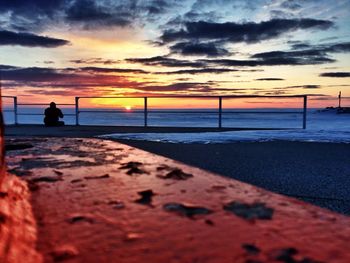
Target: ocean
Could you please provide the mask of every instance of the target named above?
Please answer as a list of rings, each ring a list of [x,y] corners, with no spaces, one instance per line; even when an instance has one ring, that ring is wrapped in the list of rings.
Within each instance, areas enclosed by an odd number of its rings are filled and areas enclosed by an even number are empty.
[[[149,133],[119,134],[107,135],[107,137],[171,142],[180,143],[218,143],[232,141],[266,140],[279,139],[310,141],[350,142],[350,114],[337,114],[334,112],[321,112],[317,109],[308,109],[307,114],[307,130],[301,129],[303,117],[301,109],[293,109],[289,108],[279,109],[265,109],[224,109],[222,115],[222,127],[232,128],[236,127],[243,128],[288,128],[293,130],[275,131],[240,131],[215,133],[215,132],[183,134],[153,134]],[[218,127],[218,114],[217,109],[167,109],[157,110],[153,109],[148,112],[148,126],[152,126],[167,127],[171,126],[178,127]],[[79,117],[79,121],[81,125],[104,125],[127,126],[144,126],[144,114],[142,110],[138,110],[107,112],[101,112],[109,109],[100,109],[82,108]],[[43,124],[43,115],[27,115],[30,114],[42,114],[45,108],[33,107],[23,107],[18,110],[19,115],[17,121],[21,124]],[[67,115],[64,118],[65,123],[73,125],[75,124],[74,108],[62,108],[63,113]],[[13,112],[9,112],[10,108],[5,108],[4,117],[6,124],[14,124],[14,116]],[[98,110],[99,112],[89,112]],[[195,111],[201,111],[197,114]],[[285,112],[281,115],[279,112]]]

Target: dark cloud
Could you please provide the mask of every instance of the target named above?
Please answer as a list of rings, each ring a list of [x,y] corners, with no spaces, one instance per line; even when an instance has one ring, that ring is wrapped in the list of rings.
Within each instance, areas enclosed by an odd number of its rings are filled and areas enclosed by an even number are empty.
[[[128,73],[143,74],[147,74],[150,72],[139,69],[129,69],[115,68],[111,68],[93,67],[82,67],[78,69],[81,71],[87,71],[97,73]]]
[[[12,86],[39,87],[61,87],[70,88],[93,87],[126,87],[130,88],[140,86],[140,83],[130,80],[123,76],[106,74],[104,73],[109,73],[100,68],[66,68],[62,69],[34,67],[26,68],[15,67],[3,65],[0,65],[2,79],[6,81],[14,81]],[[145,85],[146,81],[141,84]]]
[[[274,51],[272,52],[261,53],[251,56],[251,59],[238,60],[234,59],[212,59],[188,60],[183,60],[160,56],[145,58],[132,58],[126,59],[127,62],[136,63],[140,63],[144,65],[153,66],[174,67],[178,67],[209,68],[214,66],[235,67],[248,67],[271,66],[292,65],[290,66],[301,65],[311,65],[329,63],[335,62],[335,60],[326,56],[326,52],[310,51],[301,52],[297,51],[294,52],[290,51]]]
[[[0,70],[11,70],[19,68],[18,67],[6,65],[0,65]]]
[[[258,79],[254,79],[257,81],[281,81],[286,79],[280,78],[260,78]]]
[[[318,89],[322,87],[319,85],[309,84],[307,85],[298,85],[290,86],[282,87],[272,88],[275,90],[279,90],[296,89],[300,88],[303,89]]]
[[[350,72],[327,72],[325,73],[321,73],[320,76],[323,77],[328,77],[341,78],[345,78],[350,77]]]
[[[58,11],[64,9],[66,4],[69,0],[27,0],[2,0],[0,3],[0,14],[3,13],[9,19],[4,21],[3,26],[9,29],[19,31],[36,31],[41,30],[54,20]]]
[[[318,89],[322,87],[319,85],[303,85],[302,88],[305,89]]]
[[[327,56],[326,50],[322,49],[307,49],[309,50],[286,51],[275,51],[259,53],[255,54],[250,57],[260,59],[266,62],[280,61],[284,64],[297,65],[306,65],[319,64],[335,62],[335,60]]]
[[[292,43],[292,51],[278,51],[268,52],[256,54],[252,57],[268,58],[283,57],[295,57],[299,58],[303,57],[306,59],[310,58],[314,60],[317,57],[324,59],[330,54],[335,53],[346,53],[350,52],[350,42],[343,42],[339,43],[335,43],[318,45],[312,45],[305,43]]]
[[[128,12],[123,12],[123,10],[115,11],[113,7],[109,5],[103,5],[95,1],[91,0],[76,0],[66,11],[66,20],[73,22],[82,23],[86,29],[91,28],[95,28],[101,26],[126,26],[132,24],[132,17],[131,10],[128,10]]]
[[[329,57],[329,54],[336,53],[345,53],[350,52],[350,42],[341,43],[318,45],[311,45],[304,43],[293,43],[292,48],[297,50],[285,51],[274,51],[259,53],[252,55],[251,58],[255,59],[259,59],[261,63],[266,65],[268,64],[272,65],[281,63],[281,65],[307,65],[329,63],[337,61]],[[307,47],[307,49],[300,50],[298,49],[302,47]]]
[[[255,54],[251,56],[252,58],[267,59],[289,58],[301,58],[299,59],[305,58],[309,59],[309,57],[313,57],[317,58],[319,57],[323,57],[326,55],[325,51],[321,50],[314,50],[310,49],[310,50],[290,51],[275,51],[259,53]]]
[[[77,64],[99,64],[110,65],[115,64],[119,62],[118,60],[109,59],[97,58],[92,58],[88,59],[78,59],[70,60],[69,62]]]
[[[149,14],[153,15],[157,15],[166,13],[175,3],[171,1],[163,0],[154,0],[150,1],[145,1],[144,4],[145,5],[144,8]]]
[[[33,32],[42,31],[49,26],[58,23],[64,23],[72,25],[81,25],[83,29],[94,29],[104,27],[122,26],[120,27],[139,25],[143,26],[145,21],[154,21],[161,16],[169,13],[171,9],[175,8],[181,5],[177,0],[151,0],[141,1],[133,0],[129,1],[119,0],[23,0],[2,0],[0,3],[0,14],[4,13],[6,17],[3,28],[20,31],[28,31]]]
[[[56,81],[74,76],[70,72],[66,71],[59,70],[51,68],[32,67],[26,68],[15,67],[11,67],[4,65],[0,67],[3,68],[2,73],[2,79],[7,80],[11,80],[23,82],[37,82]],[[7,70],[6,67],[10,67]]]
[[[223,73],[234,72],[239,71],[235,69],[221,68],[203,68],[201,69],[194,69],[180,70],[164,72],[156,72],[156,74],[164,74],[168,75],[179,74],[189,74],[193,75],[200,74],[208,74],[206,73],[215,74],[219,74]]]
[[[179,42],[174,45],[170,46],[170,48],[171,52],[176,53],[183,55],[193,55],[197,56],[200,55],[204,55],[209,57],[213,57],[229,55],[230,53],[225,49],[221,47],[218,47],[219,44],[211,43],[201,43],[183,42]]]
[[[276,38],[285,33],[294,31],[300,29],[317,29],[324,30],[333,26],[333,22],[328,20],[306,19],[272,19],[270,20],[257,23],[253,22],[241,23],[230,22],[222,23],[207,22],[203,21],[185,23],[184,29],[178,30],[167,30],[163,32],[161,39],[164,43],[168,43],[176,41],[187,40],[222,40],[234,43],[238,42],[255,43],[265,40]]]
[[[180,91],[190,91],[198,89],[201,89],[205,87],[208,87],[208,84],[206,83],[190,82],[185,82],[181,83],[175,83],[167,85],[159,85],[145,86],[137,87],[136,89],[142,90],[145,91],[152,91],[150,92],[157,91],[169,92]]]
[[[346,42],[342,43],[338,43],[336,44],[324,45],[319,48],[321,49],[323,48],[326,52],[337,53],[343,53],[350,52],[350,42]]]
[[[343,43],[327,44],[315,46],[308,45],[312,48],[301,50],[277,51],[264,52],[251,55],[248,59],[236,60],[238,59],[210,59],[188,60],[181,60],[172,58],[168,56],[159,56],[148,58],[135,58],[127,59],[128,62],[137,63],[141,63],[145,65],[155,65],[169,67],[187,67],[204,68],[216,66],[235,67],[248,67],[271,66],[292,65],[290,66],[305,65],[312,65],[332,63],[337,61],[329,56],[331,53],[345,53],[350,52],[350,42],[345,42]],[[179,51],[181,52],[180,47],[186,46],[186,42],[183,46],[181,42],[172,46],[175,47],[179,44]]]
[[[31,0],[33,1],[27,0],[4,0],[0,2],[0,12],[11,12],[15,14],[16,15],[21,15],[23,16],[29,14],[51,15],[57,10],[61,7],[64,6],[62,5],[68,1],[66,0]]]
[[[294,50],[302,50],[300,51],[292,51],[295,52],[305,52],[310,51],[317,52],[325,54],[326,53],[345,53],[350,52],[350,42],[345,42],[333,43],[318,45],[312,45],[308,43],[298,42],[289,42],[291,45],[292,43],[291,48]]]
[[[282,8],[293,10],[297,10],[301,8],[302,7],[298,0],[287,0],[283,1],[280,5],[281,9]]]
[[[41,36],[29,33],[18,33],[4,30],[0,30],[0,45],[17,45],[29,47],[39,47],[52,48],[61,46],[69,44],[69,41],[66,40],[53,38],[45,36]]]
[[[144,74],[148,74],[149,72],[139,69],[125,69],[113,68],[91,67],[69,68],[59,69],[55,68],[37,67],[31,67],[27,68],[17,67],[5,65],[0,65],[0,69],[4,80],[10,80],[22,82],[51,82],[60,81],[65,82],[71,80],[74,82],[74,80],[92,79],[96,76],[96,79],[101,79],[104,83],[103,78],[109,79],[112,77],[119,77],[121,76],[103,74],[106,73],[121,73]]]
[[[157,21],[158,18],[170,12],[170,10],[182,5],[179,1],[173,0],[158,0],[136,1],[134,0],[130,1],[116,0],[112,1],[104,0],[73,0],[65,11],[65,19],[72,24],[82,24],[84,29],[93,29],[103,27],[124,27],[128,26],[133,27],[136,25],[143,26],[145,22],[152,22]]]
[[[277,66],[288,65],[292,66],[297,65],[310,65],[328,63],[335,62],[335,60],[326,57],[320,56],[322,57],[291,57],[293,56],[287,57],[276,57],[278,56],[269,58],[262,57],[258,59],[237,60],[231,59],[225,59],[205,60],[206,63],[209,64],[224,66],[246,67],[269,66]]]
[[[150,66],[156,66],[175,67],[204,67],[205,63],[197,61],[182,60],[178,59],[171,58],[164,56],[154,56],[156,57],[144,58],[132,58],[126,59],[127,62],[134,63],[139,63]]]
[[[294,43],[296,44],[292,44],[291,48],[294,50],[298,50],[303,49],[311,48],[311,45],[307,43]]]

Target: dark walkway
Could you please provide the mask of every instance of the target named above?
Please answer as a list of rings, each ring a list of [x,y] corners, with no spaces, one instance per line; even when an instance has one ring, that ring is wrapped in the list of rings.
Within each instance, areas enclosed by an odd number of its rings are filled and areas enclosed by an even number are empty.
[[[268,142],[213,144],[180,144],[118,140],[129,145],[192,165],[197,167],[264,188],[271,191],[298,198],[311,203],[339,212],[350,215],[350,144],[293,142],[282,141]]]
[[[239,128],[224,128],[220,129],[216,128],[200,128],[178,127],[153,127],[121,126],[101,126],[81,125],[83,126],[68,125],[60,127],[45,127],[44,125],[22,124],[17,126],[13,125],[6,126],[5,131],[6,136],[46,136],[63,137],[91,137],[105,134],[120,133],[144,133],[148,132],[159,133],[171,133],[194,132],[205,132],[224,131],[247,130],[257,130],[259,129]]]

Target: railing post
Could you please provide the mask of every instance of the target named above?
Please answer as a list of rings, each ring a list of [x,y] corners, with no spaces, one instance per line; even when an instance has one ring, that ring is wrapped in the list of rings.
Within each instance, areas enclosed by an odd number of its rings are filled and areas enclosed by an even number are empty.
[[[304,96],[303,105],[303,129],[306,129],[306,124],[307,108],[307,95]]]
[[[220,95],[219,100],[219,110],[218,114],[219,112],[218,127],[221,128],[222,128],[222,98]]]
[[[147,101],[147,97],[144,97],[144,127],[147,127],[148,125],[148,108]]]
[[[75,108],[76,122],[76,126],[80,125],[79,124],[79,97],[75,97]]]
[[[14,121],[15,125],[18,125],[18,106],[17,97],[13,97],[14,103]]]

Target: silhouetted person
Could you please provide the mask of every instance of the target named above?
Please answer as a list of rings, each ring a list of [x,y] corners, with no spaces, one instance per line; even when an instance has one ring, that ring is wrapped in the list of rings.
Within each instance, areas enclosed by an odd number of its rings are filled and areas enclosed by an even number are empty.
[[[45,126],[63,126],[64,124],[64,122],[63,121],[59,121],[59,118],[63,118],[64,116],[62,112],[59,108],[57,108],[55,103],[53,102],[51,102],[49,108],[45,109],[45,116],[44,120]]]

